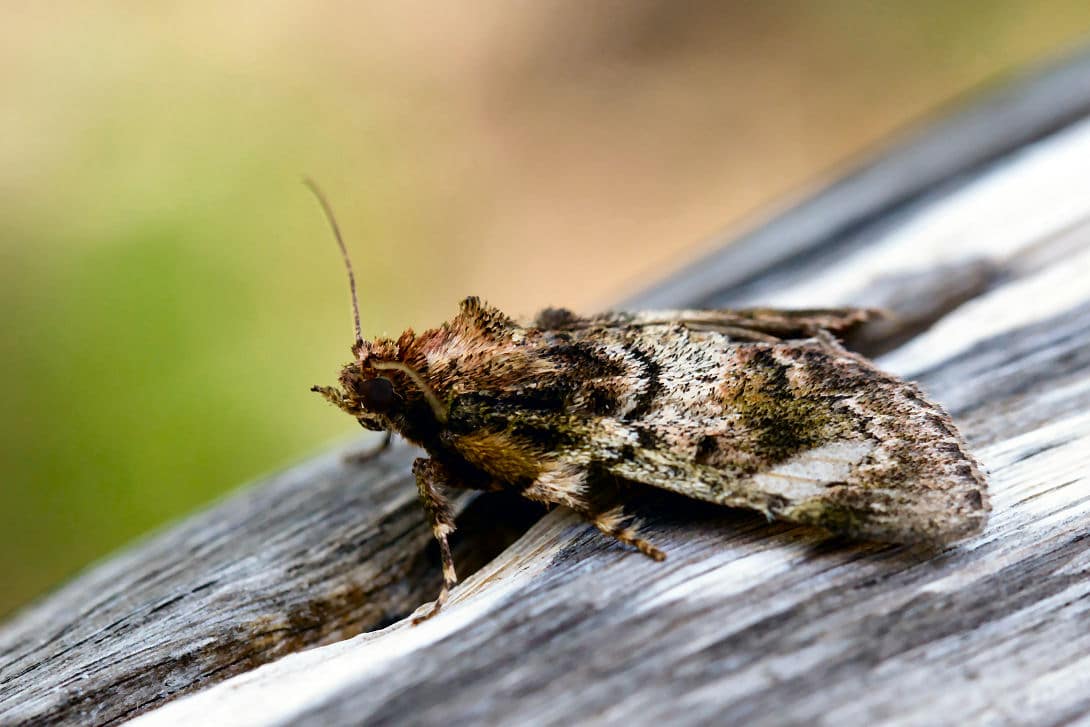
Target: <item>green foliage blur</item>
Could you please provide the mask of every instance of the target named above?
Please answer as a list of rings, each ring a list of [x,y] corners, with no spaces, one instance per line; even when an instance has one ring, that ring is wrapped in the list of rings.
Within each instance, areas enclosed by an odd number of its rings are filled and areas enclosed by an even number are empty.
[[[452,313],[460,296],[477,293],[517,314],[550,304],[597,308],[695,254],[697,243],[877,142],[957,93],[1075,43],[1090,26],[1090,5],[1083,2],[725,3],[648,0],[626,3],[481,3],[471,15],[457,2],[315,4],[280,0],[228,9],[220,3],[28,3],[0,9],[0,78],[6,103],[0,119],[0,297],[6,327],[0,343],[4,392],[0,437],[4,475],[0,503],[0,617],[70,576],[94,559],[246,482],[358,432],[356,424],[307,391],[314,383],[332,383],[352,339],[344,272],[320,210],[299,181],[304,173],[319,180],[334,203],[357,264],[366,333],[379,334],[434,325]]]

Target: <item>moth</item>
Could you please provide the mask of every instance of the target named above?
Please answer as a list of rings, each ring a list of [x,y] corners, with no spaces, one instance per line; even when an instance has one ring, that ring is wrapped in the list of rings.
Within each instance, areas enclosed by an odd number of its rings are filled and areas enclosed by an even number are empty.
[[[512,490],[531,500],[572,509],[605,534],[659,561],[666,555],[641,537],[625,516],[626,482],[640,483],[713,503],[755,510],[772,519],[819,527],[852,538],[890,542],[945,544],[981,531],[990,510],[986,479],[948,415],[914,386],[876,368],[869,360],[842,347],[835,336],[876,315],[867,309],[796,310],[683,310],[579,316],[565,309],[546,309],[532,321],[520,323],[475,297],[465,298],[453,319],[420,334],[408,329],[397,338],[363,339],[350,260],[326,201],[315,189],[334,228],[348,270],[356,327],[351,361],[340,370],[339,387],[317,386],[312,389],[371,430],[398,434],[427,452],[413,464],[419,495],[441,553],[444,584],[426,619],[440,610],[457,578],[447,538],[456,526],[443,489]]]

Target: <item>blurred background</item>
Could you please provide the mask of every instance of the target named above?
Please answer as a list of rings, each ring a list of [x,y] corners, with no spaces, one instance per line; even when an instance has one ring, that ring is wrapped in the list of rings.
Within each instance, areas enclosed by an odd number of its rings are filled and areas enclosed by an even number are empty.
[[[460,297],[475,293],[517,315],[554,303],[589,312],[606,306],[697,256],[716,234],[748,224],[784,201],[835,176],[848,162],[977,88],[1078,45],[1090,27],[1090,4],[1084,0],[872,2],[868,0],[737,2],[642,0],[459,3],[455,2],[109,2],[4,3],[0,18],[0,301],[7,325],[0,346],[4,417],[0,422],[0,617],[70,576],[93,559],[245,482],[359,431],[354,422],[307,391],[313,383],[332,383],[353,339],[344,272],[324,219],[299,180],[304,173],[318,179],[335,206],[357,266],[365,335],[433,326],[452,314]]]

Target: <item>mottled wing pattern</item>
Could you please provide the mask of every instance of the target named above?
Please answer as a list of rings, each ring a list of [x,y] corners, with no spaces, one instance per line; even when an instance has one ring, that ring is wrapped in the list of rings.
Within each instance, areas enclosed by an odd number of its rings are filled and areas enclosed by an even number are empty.
[[[707,501],[758,510],[773,518],[820,526],[852,537],[897,542],[950,542],[981,530],[989,509],[985,479],[945,411],[923,397],[918,388],[881,371],[864,358],[814,339],[773,342],[737,342],[729,333],[691,328],[685,321],[711,318],[698,312],[679,323],[573,327],[561,334],[565,348],[579,347],[604,376],[583,376],[570,400],[563,428],[574,435],[555,454],[564,465],[585,467]],[[847,311],[839,320],[859,320],[855,311]]]

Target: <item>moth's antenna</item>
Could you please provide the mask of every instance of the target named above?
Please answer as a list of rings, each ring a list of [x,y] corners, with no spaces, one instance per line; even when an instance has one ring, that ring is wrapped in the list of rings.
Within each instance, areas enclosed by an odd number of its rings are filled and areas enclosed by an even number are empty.
[[[349,280],[352,302],[357,346],[363,342],[356,284],[351,261],[332,208],[319,186],[310,177],[304,177],[303,182],[318,200],[330,225],[341,252]]]

